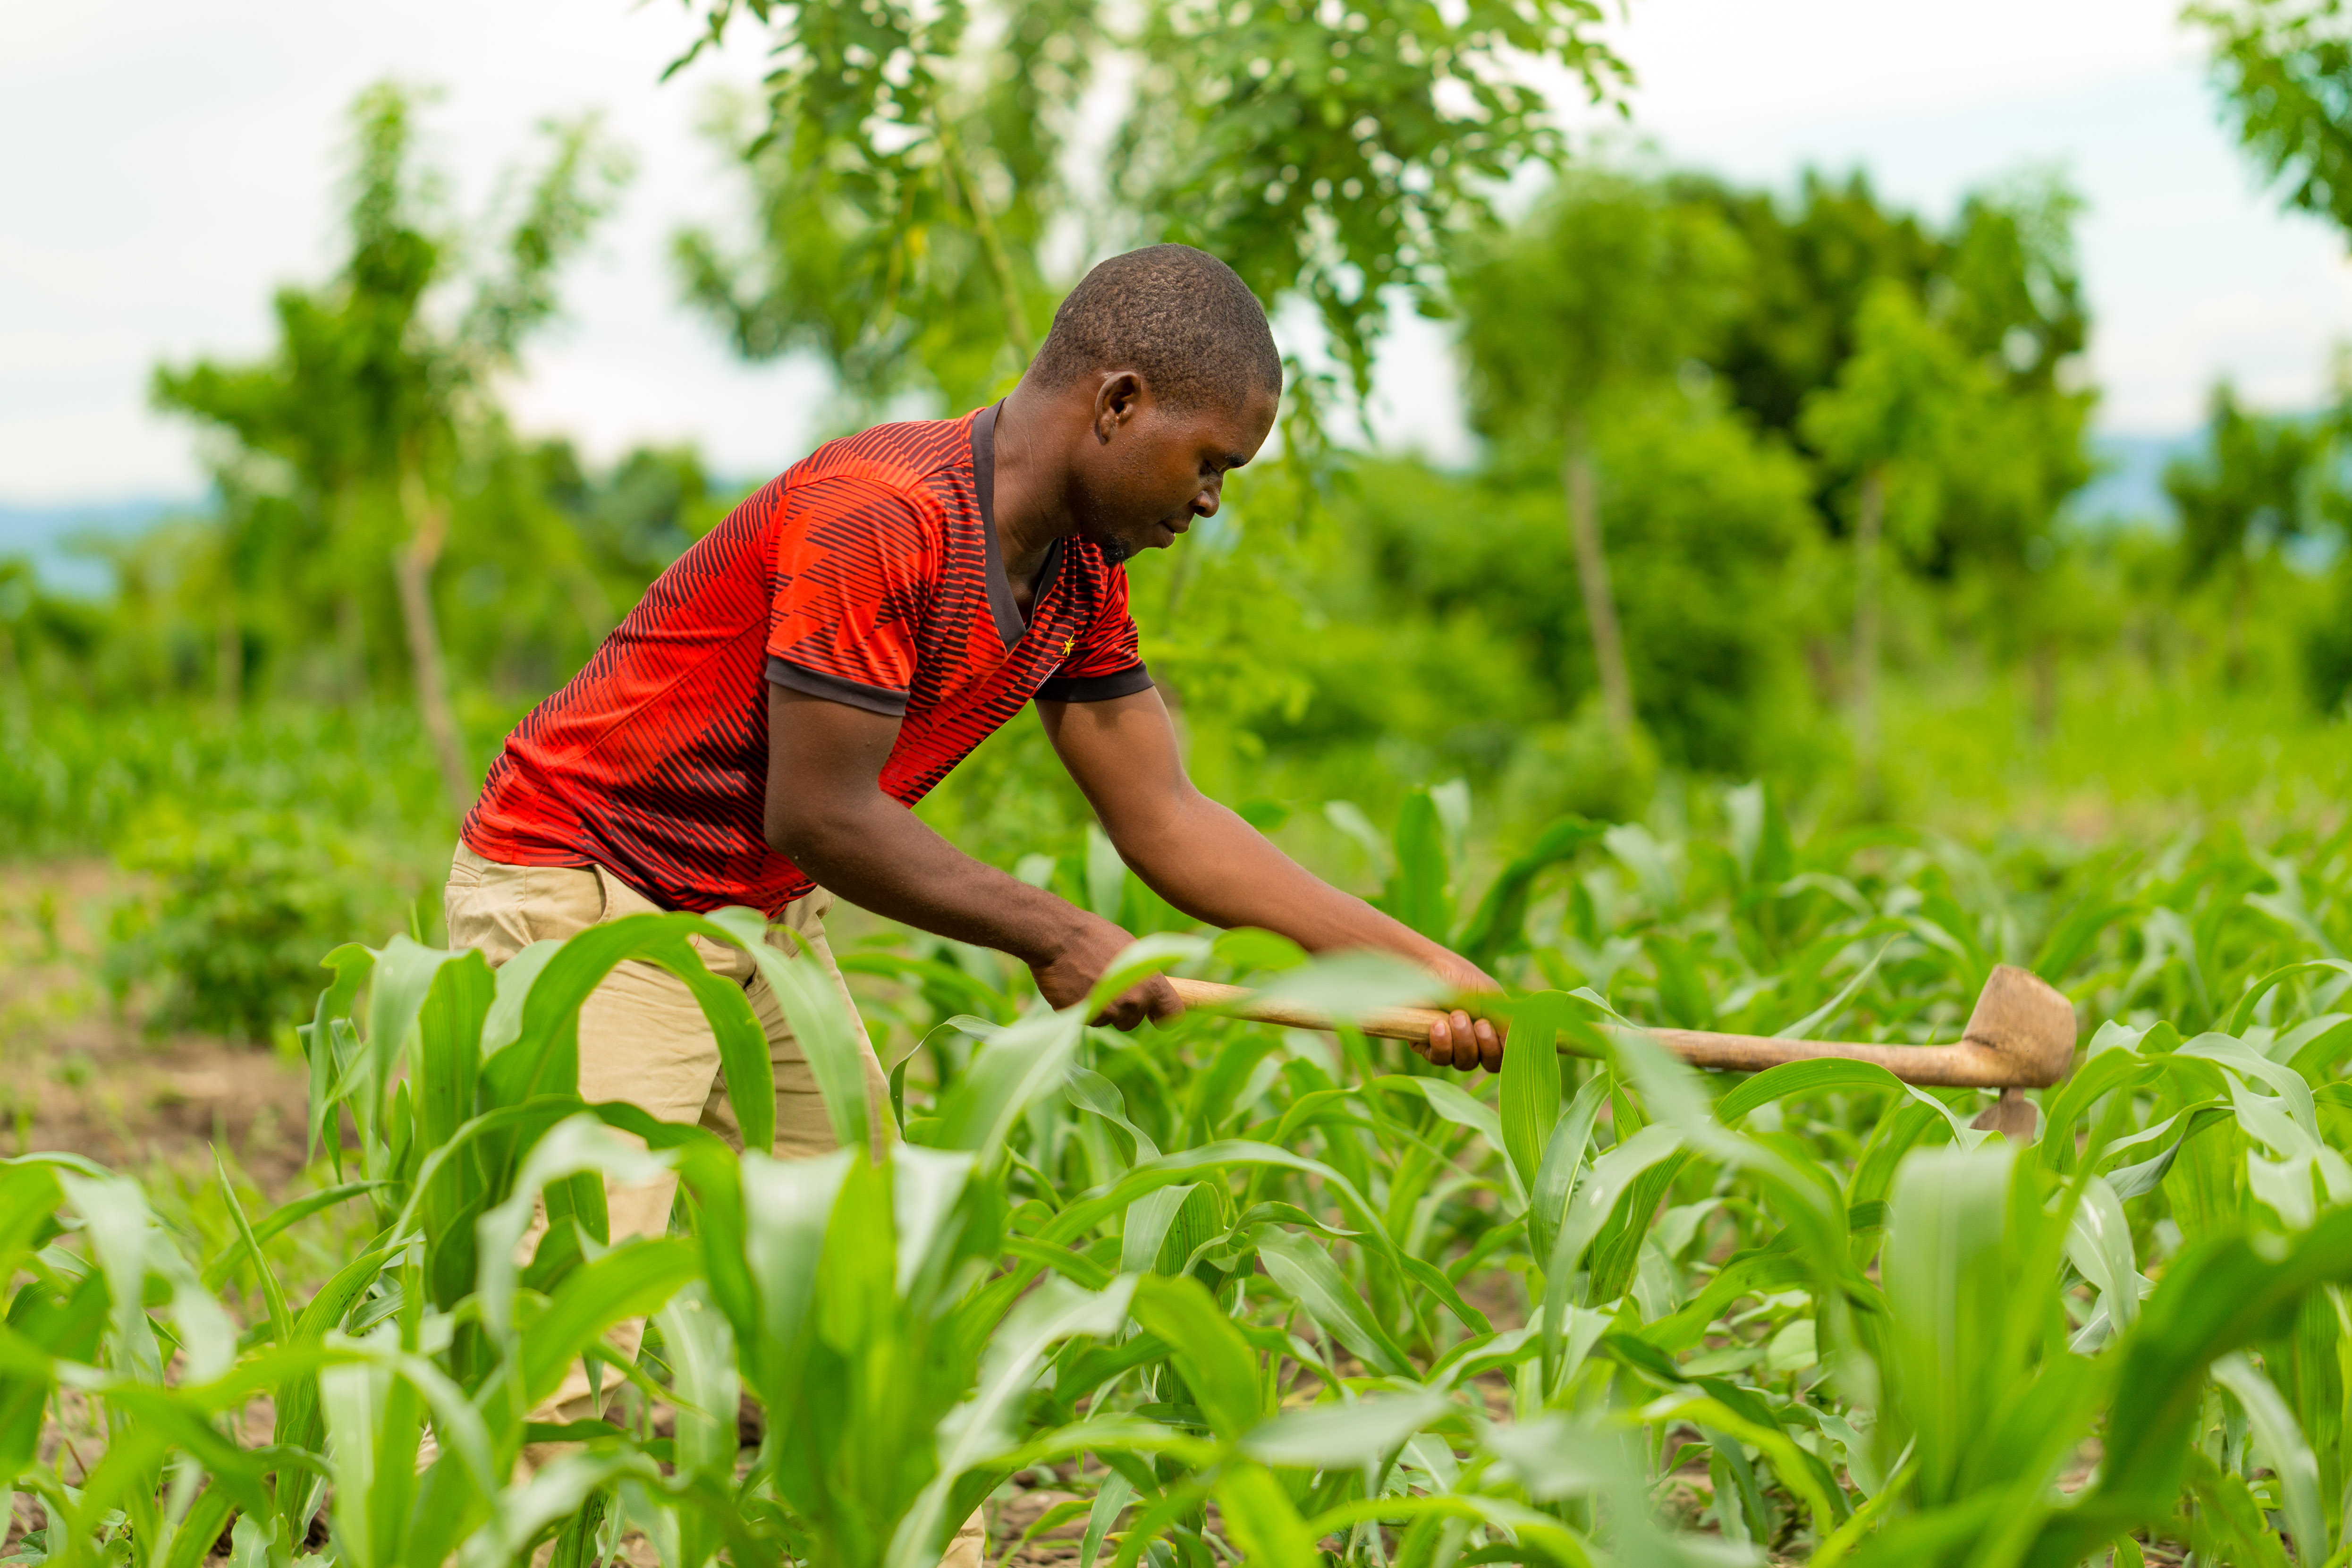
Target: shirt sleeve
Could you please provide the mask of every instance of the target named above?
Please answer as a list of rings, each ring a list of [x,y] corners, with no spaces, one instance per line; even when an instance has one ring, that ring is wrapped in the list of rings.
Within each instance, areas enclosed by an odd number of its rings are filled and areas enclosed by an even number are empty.
[[[900,492],[861,477],[837,475],[786,489],[766,653],[766,679],[775,684],[893,717],[904,715],[915,670],[919,634],[937,559],[934,521]]]
[[[1139,654],[1139,632],[1130,614],[1127,574],[1114,567],[1106,572],[1108,584],[1101,607],[1090,626],[1074,639],[1069,653],[1036,693],[1040,700],[1069,702],[1100,701],[1132,695],[1150,688],[1153,684]]]

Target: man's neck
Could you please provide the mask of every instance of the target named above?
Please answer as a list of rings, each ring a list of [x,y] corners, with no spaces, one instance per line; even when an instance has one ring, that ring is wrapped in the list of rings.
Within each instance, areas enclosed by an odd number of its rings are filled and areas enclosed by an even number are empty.
[[[1053,542],[1077,531],[1066,500],[1066,465],[1045,436],[1050,426],[1049,395],[1038,393],[1024,382],[1003,403],[993,428],[994,475],[992,508],[1000,557],[1015,593],[1025,596],[1035,584]]]

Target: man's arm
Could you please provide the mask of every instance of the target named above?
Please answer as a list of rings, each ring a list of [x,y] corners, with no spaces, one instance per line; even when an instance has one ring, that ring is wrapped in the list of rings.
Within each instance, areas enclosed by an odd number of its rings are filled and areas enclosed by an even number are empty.
[[[963,855],[879,788],[879,774],[898,733],[898,720],[770,683],[770,752],[763,830],[769,845],[825,888],[877,914],[937,933],[1008,952],[1031,966],[1042,994],[1057,1008],[1083,1000],[1113,957],[1134,939],[1118,926]],[[1156,977],[1126,992],[1104,1011],[1102,1021],[1122,1027],[1181,1014],[1183,1006],[1165,980]]]
[[[1286,935],[1310,951],[1370,947],[1402,954],[1466,991],[1496,989],[1496,983],[1472,963],[1360,900],[1314,878],[1229,809],[1198,792],[1184,773],[1171,723],[1156,689],[1127,697],[1087,703],[1038,702],[1047,733],[1124,859],[1144,881],[1183,913],[1221,927],[1255,926]],[[1457,1010],[1433,1035],[1427,1058],[1443,1066],[1498,1068],[1502,1039],[1492,1024]]]

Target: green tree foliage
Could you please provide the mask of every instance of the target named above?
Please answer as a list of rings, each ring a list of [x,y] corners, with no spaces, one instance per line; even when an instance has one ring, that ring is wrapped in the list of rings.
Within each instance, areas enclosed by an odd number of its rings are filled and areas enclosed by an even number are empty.
[[[1740,300],[1728,313],[1708,361],[1728,381],[1733,400],[1766,428],[1783,433],[1812,458],[1831,458],[1821,478],[1827,525],[1842,531],[1853,515],[1832,498],[1860,479],[1855,466],[1825,454],[1807,429],[1807,401],[1838,383],[1848,360],[1864,348],[1864,307],[1874,294],[1894,289],[1908,297],[1964,354],[1980,360],[2004,390],[2023,403],[2042,400],[2026,421],[2042,484],[2057,486],[2033,526],[2045,525],[2059,500],[2089,476],[2081,447],[2090,401],[2064,384],[2065,369],[2087,342],[2088,322],[2070,234],[2081,201],[2051,176],[2028,174],[1969,196],[1950,228],[1940,233],[1915,216],[1885,207],[1859,172],[1839,185],[1808,171],[1792,203],[1704,177],[1676,176],[1667,182],[1674,197],[1720,213],[1741,241]],[[1955,567],[1969,547],[1956,532],[1938,554],[1944,572]]]
[[[2185,18],[2206,32],[2212,52],[2211,70],[2244,147],[2270,179],[2284,185],[2288,205],[2327,219],[2352,235],[2352,25],[2340,0],[2201,0],[2186,7]]]
[[[2341,418],[2256,416],[2242,407],[2231,385],[2223,382],[2211,395],[2204,451],[2175,459],[2165,469],[2162,482],[2180,522],[2179,574],[2185,587],[2216,583],[2229,602],[2228,665],[2231,679],[2246,678],[2245,623],[2253,609],[2265,560],[2292,551],[2335,546],[2340,539],[2345,498],[2338,469],[2343,460]],[[2313,695],[2324,711],[2335,708],[2341,690],[2335,674],[2342,636],[2323,620],[2313,628],[2306,660]]]
[[[1509,786],[1521,810],[1626,805],[1605,759],[1581,753],[1579,721],[1597,679],[1572,543],[1559,523],[1558,493],[1541,467],[1451,477],[1410,461],[1369,464],[1334,508],[1337,541],[1316,574],[1322,624],[1296,652],[1313,693],[1296,716],[1268,714],[1258,725],[1269,747],[1317,755],[1386,753],[1412,777],[1465,771],[1482,790]],[[1593,424],[1594,450],[1611,482],[1612,554],[1643,722],[1665,763],[1706,772],[1799,766],[1811,706],[1791,628],[1808,615],[1801,598],[1813,545],[1804,468],[1782,444],[1761,440],[1711,396],[1667,384],[1606,407]]]
[[[1735,302],[1730,285],[1740,258],[1723,224],[1705,206],[1671,201],[1656,185],[1622,174],[1580,171],[1563,178],[1531,219],[1495,237],[1458,271],[1454,296],[1464,321],[1461,341],[1471,376],[1473,423],[1489,437],[1558,447],[1568,521],[1604,711],[1622,746],[1632,747],[1635,701],[1602,537],[1601,491],[1606,476],[1593,458],[1593,413],[1607,399],[1640,398],[1663,376],[1709,349]]]
[[[474,784],[450,715],[430,577],[448,536],[450,497],[474,427],[486,419],[490,380],[511,364],[523,339],[554,314],[553,271],[585,238],[625,171],[589,121],[547,128],[552,151],[495,246],[495,261],[467,278],[460,273],[460,236],[437,226],[430,179],[413,164],[413,96],[388,83],[366,90],[352,110],[355,142],[344,218],[350,253],[333,281],[321,289],[281,289],[274,301],[280,343],[265,360],[237,366],[205,361],[155,374],[157,405],[210,425],[228,439],[216,467],[227,510],[215,571],[226,647],[241,647],[247,605],[264,625],[283,616],[313,640],[331,624],[343,650],[342,685],[356,691],[369,675],[368,644],[388,640],[380,606],[390,588],[419,700],[454,805],[469,802]],[[452,320],[435,311],[437,294],[471,283],[471,302]]]
[[[2190,584],[2220,576],[2242,585],[2253,561],[2270,549],[2311,543],[2329,530],[2326,466],[2334,434],[2324,422],[2305,418],[2263,417],[2246,411],[2227,382],[2216,386],[2210,400],[2206,451],[2168,463],[2161,482],[2181,521],[2181,573]]]
[[[1017,374],[1039,340],[1051,300],[1074,279],[1049,257],[1182,239],[1226,258],[1269,303],[1295,291],[1312,301],[1361,396],[1391,284],[1433,297],[1454,237],[1487,216],[1491,187],[1525,162],[1558,158],[1562,145],[1536,93],[1496,68],[1504,58],[1532,56],[1565,65],[1599,100],[1624,81],[1623,67],[1589,34],[1600,13],[1591,0],[1474,1],[1449,10],[1410,0],[1368,0],[1345,7],[1282,0],[1231,5],[1159,0],[1128,15],[1087,0],[1029,0],[927,9],[890,0],[848,8],[707,0],[707,44],[741,18],[768,28],[774,54],[766,129],[748,142],[757,249],[731,258],[703,231],[688,232],[677,246],[690,296],[709,310],[747,355],[813,350],[865,409],[907,389],[966,407]],[[1066,176],[1082,99],[1114,50],[1137,68],[1123,103],[1080,189]],[[719,134],[743,146],[740,121],[722,120]]]
[[[1743,297],[1726,322],[1708,361],[1727,380],[1732,400],[1765,427],[1797,440],[1805,398],[1831,383],[1855,349],[1855,331],[1863,300],[1874,283],[1888,279],[1923,295],[1945,247],[1918,216],[1885,206],[1859,170],[1840,185],[1811,168],[1802,174],[1793,201],[1771,192],[1738,187],[1710,176],[1684,174],[1668,178],[1672,199],[1715,211],[1739,239],[1742,262],[1736,278]]]

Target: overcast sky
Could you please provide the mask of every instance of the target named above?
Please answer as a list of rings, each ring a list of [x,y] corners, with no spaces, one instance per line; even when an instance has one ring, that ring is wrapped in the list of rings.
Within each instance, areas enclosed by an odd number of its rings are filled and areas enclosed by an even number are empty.
[[[677,300],[664,251],[679,223],[728,217],[735,190],[694,127],[716,85],[757,79],[758,50],[741,47],[664,85],[656,79],[690,32],[676,0],[405,0],[396,6],[337,0],[134,0],[111,5],[0,7],[0,503],[68,502],[198,490],[203,473],[191,431],[148,413],[144,388],[156,361],[255,354],[269,343],[268,293],[278,282],[317,280],[336,258],[334,177],[346,105],[362,85],[388,74],[444,89],[427,119],[427,152],[454,174],[460,209],[477,211],[542,117],[599,108],[639,163],[624,207],[565,283],[568,320],[535,347],[510,398],[528,429],[571,432],[597,458],[640,440],[693,440],[728,474],[765,475],[795,458],[814,428],[824,380],[805,365],[742,366]],[[2212,378],[2229,374],[2255,403],[2287,408],[2316,398],[2330,343],[2352,333],[2352,271],[2332,230],[2278,212],[2220,128],[2194,47],[2162,0],[1638,0],[1612,33],[1638,72],[1633,126],[1675,161],[1784,188],[1804,164],[1868,168],[1883,195],[1943,219],[1970,186],[2032,164],[2058,164],[2089,201],[2080,243],[2095,326],[2091,356],[2108,432],[2165,435],[2192,426]],[[1442,337],[1409,321],[1382,363],[1380,428],[1388,440],[1456,459],[1467,451]]]

